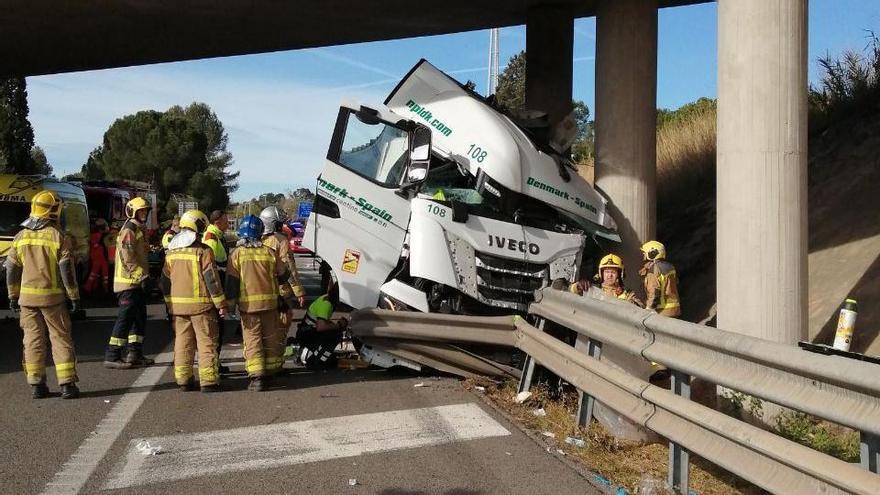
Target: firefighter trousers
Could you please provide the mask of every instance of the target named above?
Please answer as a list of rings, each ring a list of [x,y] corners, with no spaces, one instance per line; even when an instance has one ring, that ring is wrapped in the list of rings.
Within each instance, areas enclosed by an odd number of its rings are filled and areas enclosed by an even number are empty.
[[[28,383],[33,385],[45,382],[46,376],[45,372],[47,349],[47,340],[51,343],[52,355],[59,385],[69,384],[77,382],[75,349],[72,338],[72,325],[65,302],[57,305],[46,307],[21,307],[20,316],[20,324],[23,331],[23,366]]]
[[[141,353],[144,337],[147,317],[146,308],[146,295],[142,287],[123,291],[118,294],[119,307],[118,316],[111,335],[105,354],[105,361],[114,361],[122,359],[122,353],[127,344],[130,352]]]
[[[198,372],[201,386],[219,384],[219,356],[216,345],[219,332],[218,314],[212,310],[196,315],[173,315],[173,321],[175,332],[174,357],[175,378],[178,385],[185,385],[193,376],[193,366],[196,350],[198,350]]]
[[[275,373],[283,363],[283,346],[279,345],[278,330],[278,320],[277,311],[271,310],[255,313],[241,313],[242,336],[243,350],[246,371],[250,377],[257,377]]]

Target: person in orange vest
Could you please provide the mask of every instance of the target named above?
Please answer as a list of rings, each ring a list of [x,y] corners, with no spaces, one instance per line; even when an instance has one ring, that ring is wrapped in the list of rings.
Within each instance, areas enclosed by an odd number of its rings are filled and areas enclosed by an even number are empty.
[[[217,344],[221,322],[226,313],[226,304],[220,277],[211,249],[200,241],[208,222],[207,217],[200,210],[190,210],[182,215],[180,221],[181,232],[174,236],[169,246],[159,284],[169,311],[172,316],[175,333],[174,356],[174,368],[175,380],[182,391],[194,390],[193,361],[197,350],[199,356],[198,365],[199,382],[202,392],[216,392],[220,390],[219,350]]]
[[[70,316],[66,307],[65,294],[71,301],[74,313],[79,308],[79,295],[70,240],[58,225],[63,202],[54,192],[44,190],[36,194],[32,200],[30,217],[21,224],[24,228],[16,234],[6,260],[6,279],[10,309],[20,313],[19,321],[23,332],[23,365],[28,383],[32,386],[32,398],[39,399],[49,396],[45,372],[47,345],[50,341],[56,375],[65,400],[79,397],[78,380]]]
[[[637,297],[633,291],[626,290],[623,285],[623,281],[625,274],[625,268],[622,259],[618,256],[614,254],[608,254],[600,260],[599,268],[597,276],[597,282],[600,286],[603,293],[607,296],[630,302],[644,308],[644,303]]]
[[[641,248],[644,258],[644,264],[639,273],[643,278],[646,295],[646,308],[656,311],[660,315],[675,318],[679,317],[681,313],[677,274],[673,265],[666,260],[666,250],[664,245],[656,240],[652,240],[645,243]]]
[[[93,231],[90,235],[90,252],[89,250],[90,273],[88,278],[84,287],[85,292],[90,293],[94,292],[100,279],[102,291],[106,292],[110,289],[109,276],[109,266],[106,246],[104,240],[109,231],[108,223],[102,218],[98,218],[95,222],[95,227]]]

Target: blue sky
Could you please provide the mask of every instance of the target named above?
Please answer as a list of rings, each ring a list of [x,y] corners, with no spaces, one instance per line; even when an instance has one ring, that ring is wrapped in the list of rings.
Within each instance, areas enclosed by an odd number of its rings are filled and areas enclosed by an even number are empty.
[[[344,97],[378,105],[399,80],[422,57],[461,80],[474,80],[480,93],[486,91],[488,36],[487,30],[446,35],[284,52],[35,77],[28,78],[30,117],[39,147],[43,147],[58,176],[78,171],[92,149],[101,143],[103,134],[116,118],[145,109],[164,110],[173,105],[201,101],[210,105],[226,126],[236,169],[241,171],[239,191],[233,195],[235,200],[247,199],[264,192],[282,192],[299,187],[312,187],[321,168],[339,103]],[[674,108],[703,96],[716,96],[716,4],[705,4],[661,10],[659,17],[658,107]],[[817,79],[817,58],[828,53],[835,55],[847,49],[863,49],[867,42],[865,29],[880,31],[880,0],[810,0],[809,47],[810,81]],[[595,18],[582,18],[575,21],[574,96],[594,108]],[[502,64],[525,47],[525,27],[503,28],[500,43]]]

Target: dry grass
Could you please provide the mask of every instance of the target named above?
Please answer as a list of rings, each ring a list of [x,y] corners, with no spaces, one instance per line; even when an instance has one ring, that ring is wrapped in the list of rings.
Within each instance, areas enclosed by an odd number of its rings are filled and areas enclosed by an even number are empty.
[[[495,406],[506,412],[521,426],[536,433],[545,443],[550,452],[561,450],[567,457],[610,480],[613,485],[623,487],[630,493],[638,493],[637,489],[643,478],[652,478],[661,482],[666,480],[668,456],[667,446],[657,444],[639,445],[621,441],[607,433],[598,423],[594,422],[588,429],[577,426],[574,416],[577,408],[577,394],[570,393],[552,401],[546,388],[537,386],[532,389],[532,397],[522,405],[515,402],[517,384],[512,381],[496,384],[487,380],[469,380],[465,383],[470,389],[478,385],[486,388],[485,395]],[[730,474],[692,456],[690,475],[690,488],[700,494],[756,494],[762,491]],[[586,447],[578,448],[565,443],[565,437],[578,437],[586,442]],[[537,416],[532,412],[541,406],[546,411],[546,416]],[[552,433],[554,438],[543,436],[544,432]]]

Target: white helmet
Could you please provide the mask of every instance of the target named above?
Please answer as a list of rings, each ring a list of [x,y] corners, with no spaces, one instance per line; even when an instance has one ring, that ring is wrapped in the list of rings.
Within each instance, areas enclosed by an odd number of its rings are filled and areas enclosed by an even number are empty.
[[[264,230],[265,234],[279,232],[287,218],[286,213],[281,209],[273,205],[267,207],[262,210],[259,216],[264,226]]]

